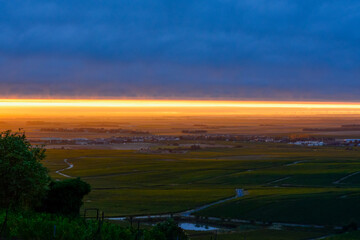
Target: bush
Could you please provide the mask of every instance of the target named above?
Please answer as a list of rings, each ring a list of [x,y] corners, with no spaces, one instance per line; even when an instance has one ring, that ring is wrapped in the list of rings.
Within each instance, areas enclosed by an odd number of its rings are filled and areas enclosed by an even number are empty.
[[[158,224],[154,227],[151,229],[150,233],[153,237],[157,237],[154,239],[163,240],[184,240],[188,239],[187,235],[186,234],[176,223],[173,219],[170,219],[166,221]]]
[[[52,181],[49,187],[50,188],[48,192],[47,197],[43,200],[42,204],[38,210],[44,212],[64,215],[73,216],[79,216],[80,209],[83,204],[82,200],[84,196],[88,194],[91,190],[90,185],[79,178],[75,178],[77,179],[72,179],[60,181]]]
[[[343,231],[347,232],[348,231],[356,231],[358,228],[358,224],[354,221],[352,221],[348,224],[343,226]]]

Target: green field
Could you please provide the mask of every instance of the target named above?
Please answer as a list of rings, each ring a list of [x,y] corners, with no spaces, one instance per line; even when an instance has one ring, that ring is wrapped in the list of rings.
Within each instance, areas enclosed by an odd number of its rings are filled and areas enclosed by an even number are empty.
[[[342,226],[348,224],[352,219],[360,223],[360,209],[359,202],[360,196],[359,189],[317,188],[268,188],[264,189],[257,189],[249,190],[249,195],[237,200],[227,202],[204,210],[197,213],[199,215],[223,217],[224,218],[237,218],[275,222],[313,224],[319,225]]]
[[[294,146],[285,144],[242,143],[240,148],[208,148],[181,154],[149,154],[126,150],[48,150],[45,165],[50,169],[52,178],[63,179],[54,171],[67,167],[63,160],[68,159],[75,167],[62,172],[73,177],[80,177],[91,184],[93,190],[85,200],[85,207],[96,207],[104,210],[107,216],[118,216],[174,212],[179,212],[221,199],[233,196],[236,188],[244,188],[247,194],[243,197],[214,206],[197,213],[197,215],[250,220],[305,224],[314,224],[330,226],[341,226],[353,221],[360,221],[360,178],[360,174],[346,177],[360,170],[360,149],[356,148],[349,150],[339,147],[321,147],[315,148]]]
[[[347,233],[331,236],[330,236],[324,239],[325,240],[356,240],[360,239],[360,231],[356,231],[354,232]]]

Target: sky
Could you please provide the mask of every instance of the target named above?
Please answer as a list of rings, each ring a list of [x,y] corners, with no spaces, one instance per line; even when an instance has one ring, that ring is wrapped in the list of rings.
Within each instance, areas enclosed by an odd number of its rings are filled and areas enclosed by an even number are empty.
[[[360,1],[356,0],[205,0],[188,1],[184,0],[121,0],[58,0],[0,0],[0,98],[117,98],[196,99],[333,101],[360,101]]]

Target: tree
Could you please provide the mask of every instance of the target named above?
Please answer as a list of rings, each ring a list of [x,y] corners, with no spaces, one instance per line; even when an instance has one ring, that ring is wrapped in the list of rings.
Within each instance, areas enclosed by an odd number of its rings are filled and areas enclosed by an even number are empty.
[[[79,178],[74,179],[70,179],[61,181],[52,181],[47,196],[38,210],[50,213],[73,216],[79,215],[80,208],[83,204],[82,200],[84,196],[88,194],[91,190],[90,185]]]
[[[33,147],[26,138],[25,134],[17,132],[14,133],[10,131],[0,132],[0,207],[4,208],[33,207],[46,193],[50,179],[48,176],[48,170],[39,162],[45,158],[45,149],[37,146]]]
[[[41,160],[45,158],[45,149],[41,147],[33,147],[26,138],[25,134],[17,132],[13,133],[10,131],[0,132],[0,208],[6,208],[6,213],[5,218],[0,230],[0,237],[6,226],[9,209],[24,208],[32,208],[37,204],[46,193],[46,192],[50,178],[48,177],[47,170],[40,162]]]

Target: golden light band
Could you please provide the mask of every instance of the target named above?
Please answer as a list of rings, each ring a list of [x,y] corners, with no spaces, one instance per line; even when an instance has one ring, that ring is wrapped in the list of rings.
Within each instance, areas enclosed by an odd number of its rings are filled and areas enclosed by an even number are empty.
[[[316,109],[360,109],[360,103],[316,102],[287,102],[253,101],[221,101],[189,100],[102,100],[84,99],[80,100],[76,99],[30,99],[0,99],[0,107],[81,107],[124,108],[219,108],[217,107],[226,108],[298,108],[309,109],[307,108]]]

